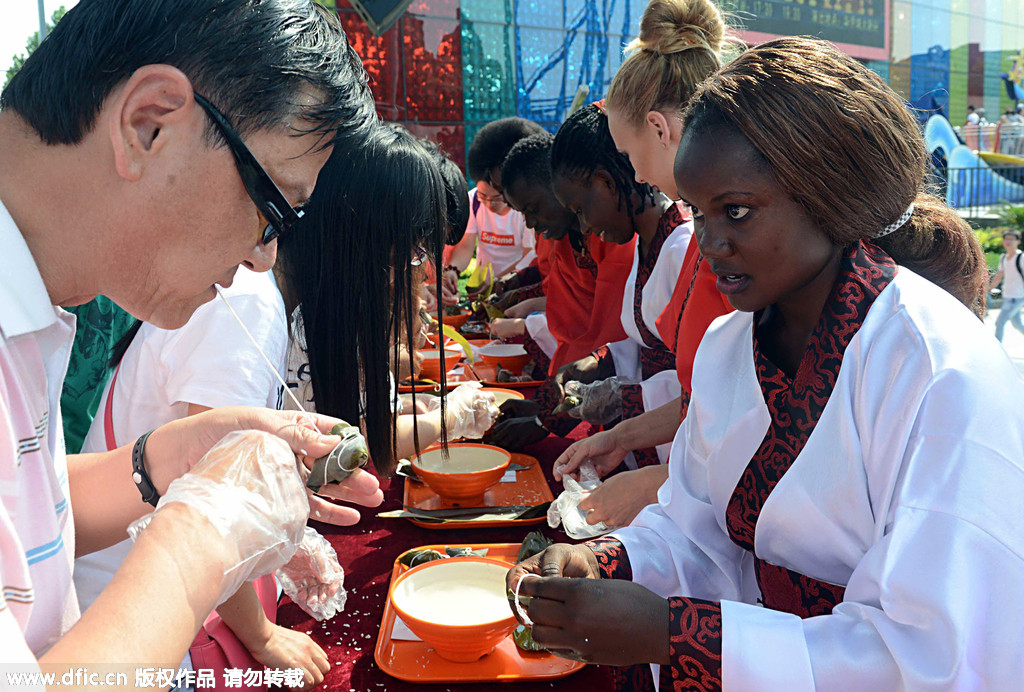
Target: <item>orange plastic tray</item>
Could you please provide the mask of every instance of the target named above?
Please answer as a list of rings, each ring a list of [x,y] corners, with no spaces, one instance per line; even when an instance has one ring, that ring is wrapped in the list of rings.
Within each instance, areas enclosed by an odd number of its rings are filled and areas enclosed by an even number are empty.
[[[455,374],[448,374],[445,379],[448,385],[457,385],[465,382],[476,381],[474,374],[466,366],[466,362],[461,363],[464,373]],[[433,388],[427,385],[422,385],[418,386],[409,384],[399,384],[397,388],[400,394],[409,394],[414,392],[414,390],[420,393],[435,394],[439,392]]]
[[[516,472],[517,478],[516,483],[498,483],[485,493],[484,500],[487,507],[516,506],[520,505],[531,506],[553,501],[554,497],[536,458],[527,455],[512,453],[511,463],[530,467]],[[547,520],[545,515],[523,519],[509,519],[482,521],[458,521],[432,522],[415,519],[408,519],[412,524],[429,529],[452,529],[520,526],[538,524]],[[405,478],[403,505],[411,508],[425,510],[443,509],[448,507],[437,494],[426,485]]]
[[[472,364],[471,368],[480,382],[486,386],[491,386],[512,389],[522,389],[540,387],[544,381],[506,382],[497,382],[496,367],[479,360]]]
[[[391,586],[389,589],[375,652],[375,660],[382,671],[395,678],[416,683],[514,682],[554,680],[563,678],[583,668],[585,664],[560,658],[550,653],[520,651],[510,635],[491,653],[472,663],[454,663],[441,658],[423,641],[393,641],[391,637],[396,617],[391,601]],[[450,547],[488,548],[488,557],[514,564],[519,548],[519,544],[475,544],[464,546],[446,544]],[[396,559],[391,576],[392,587],[397,576],[407,569]],[[427,545],[417,549],[432,549],[443,552],[446,545]]]

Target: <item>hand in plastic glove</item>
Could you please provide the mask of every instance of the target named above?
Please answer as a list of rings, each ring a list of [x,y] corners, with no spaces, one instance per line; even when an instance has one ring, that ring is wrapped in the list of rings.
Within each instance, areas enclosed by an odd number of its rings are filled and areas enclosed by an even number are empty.
[[[578,405],[568,411],[569,415],[595,425],[604,425],[622,417],[622,394],[621,390],[622,382],[618,377],[612,377],[607,379],[595,381],[589,384],[585,384],[575,381],[568,382],[565,386],[565,393],[567,397],[575,397],[580,401]]]
[[[607,479],[579,502],[579,508],[586,513],[586,522],[591,525],[603,523],[608,526],[628,526],[646,505],[658,503],[658,490],[668,477],[668,465],[659,464],[617,474]]]
[[[319,621],[330,619],[344,609],[347,597],[344,587],[344,572],[338,561],[335,550],[326,539],[308,525],[304,531],[303,539],[291,560],[275,573],[284,592],[305,612]]]
[[[166,506],[179,503],[194,509],[211,525],[210,540],[221,541],[223,576],[218,604],[235,593],[243,583],[272,572],[290,559],[302,538],[309,511],[294,453],[282,439],[265,432],[231,432],[214,446],[188,473],[172,482],[160,500],[155,511],[132,523],[127,530],[134,540]]]
[[[593,465],[599,477],[603,477],[619,466],[631,450],[619,441],[617,432],[619,425],[609,430],[600,432],[572,444],[555,461],[553,467],[553,475],[556,481],[561,481],[563,476],[570,476],[578,480],[578,469],[583,462],[589,460]]]
[[[316,459],[328,453],[341,441],[340,436],[327,434],[340,421],[335,418],[302,411],[276,411],[264,408],[235,406],[219,408],[173,421],[157,429],[150,437],[145,449],[145,463],[158,493],[164,493],[172,480],[187,472],[216,444],[226,435],[234,431],[255,430],[268,432],[284,440],[308,468]],[[360,469],[340,485],[325,486],[317,494],[324,497],[371,507],[379,505],[384,499],[377,478]],[[307,496],[311,516],[319,521],[339,525],[350,525],[359,521],[360,513],[353,508],[335,504],[308,492]]]
[[[468,382],[460,385],[446,394],[446,425],[448,437],[452,439],[459,438],[478,439],[491,427],[500,414],[492,393],[482,391],[480,382]]]
[[[515,452],[544,439],[549,435],[549,431],[539,424],[535,416],[526,417],[506,418],[499,421],[484,438],[485,443],[501,447],[509,451]]]
[[[493,336],[500,339],[506,339],[524,335],[526,331],[525,319],[520,318],[516,319],[502,318],[498,318],[490,321],[490,331]]]

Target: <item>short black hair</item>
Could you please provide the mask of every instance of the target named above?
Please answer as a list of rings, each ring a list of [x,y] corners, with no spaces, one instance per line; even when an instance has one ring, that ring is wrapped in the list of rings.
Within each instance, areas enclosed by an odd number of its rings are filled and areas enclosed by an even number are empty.
[[[598,168],[603,168],[613,180],[619,197],[619,208],[624,207],[630,216],[656,200],[654,189],[649,184],[636,182],[635,172],[628,158],[619,151],[610,133],[606,116],[595,103],[578,109],[563,122],[554,139],[551,151],[551,166],[552,176],[571,177],[591,176]],[[636,193],[641,200],[641,209],[633,210],[632,193]]]
[[[430,152],[441,176],[445,189],[446,217],[448,229],[446,241],[446,245],[456,245],[462,240],[467,229],[470,216],[470,207],[468,186],[464,175],[459,167],[448,157],[437,143],[425,138],[419,138],[419,142]]]
[[[20,68],[0,95],[0,108],[11,108],[27,121],[47,144],[76,145],[90,131],[105,100],[115,88],[146,64],[167,64],[178,68],[191,80],[196,91],[208,98],[243,135],[283,124],[297,114],[313,121],[312,131],[342,135],[363,134],[376,115],[364,70],[335,16],[310,0],[84,0],[70,10]],[[319,102],[307,107],[296,106],[296,94],[309,88]],[[208,131],[212,142],[221,141],[211,122]]]
[[[517,117],[511,117],[490,122],[482,127],[473,138],[467,154],[467,165],[470,176],[475,180],[489,182],[491,169],[501,166],[507,154],[519,140],[545,131],[541,126],[531,121]]]
[[[521,140],[515,144],[509,152],[502,166],[502,185],[507,188],[520,179],[525,179],[531,182],[547,187],[551,185],[550,154],[555,137],[549,133],[545,132]]]

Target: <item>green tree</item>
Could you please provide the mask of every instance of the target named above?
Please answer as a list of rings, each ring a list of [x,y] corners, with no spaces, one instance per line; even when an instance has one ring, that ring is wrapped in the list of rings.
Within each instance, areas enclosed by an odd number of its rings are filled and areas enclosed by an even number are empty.
[[[39,46],[40,40],[39,32],[37,31],[27,40],[25,53],[14,56],[11,67],[7,70],[4,87],[21,67],[32,52]],[[54,12],[48,25],[48,31],[51,31],[58,22],[65,14],[67,11],[63,5]]]

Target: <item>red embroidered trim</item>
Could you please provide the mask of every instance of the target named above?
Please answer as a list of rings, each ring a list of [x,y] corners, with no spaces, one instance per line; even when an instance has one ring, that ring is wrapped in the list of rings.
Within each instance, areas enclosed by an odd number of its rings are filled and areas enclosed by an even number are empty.
[[[652,348],[640,348],[640,359],[642,378],[647,379],[660,372],[668,370],[674,370],[675,366],[675,354],[662,343],[660,346]]]
[[[622,420],[633,418],[638,416],[645,412],[643,401],[642,388],[641,384],[626,384],[621,386],[622,406]]]
[[[871,243],[858,243],[845,254],[838,279],[795,375],[793,381],[764,355],[754,333],[753,350],[757,375],[772,422],[761,445],[746,468],[729,502],[726,519],[730,537],[742,547],[753,553],[756,523],[765,501],[802,450],[815,426],[834,388],[846,348],[860,327],[873,301],[895,276],[896,264],[883,252]],[[844,589],[757,560],[756,571],[765,605],[804,616],[830,611],[842,598]]]
[[[543,276],[538,266],[532,264],[516,272],[516,274],[518,281],[520,287],[529,286],[542,281],[543,280]]]
[[[686,221],[677,204],[672,204],[660,218],[658,228],[646,256],[639,260],[633,295],[633,318],[644,343],[648,348],[641,348],[641,366],[644,379],[664,370],[675,369],[675,356],[655,334],[648,329],[642,317],[642,305],[643,291],[656,265],[664,244],[673,231]]]
[[[685,419],[690,401],[691,397],[691,391],[685,387],[681,387],[681,398],[680,421],[681,422]]]
[[[551,412],[561,403],[562,399],[559,387],[555,384],[554,377],[552,376],[547,378],[534,395],[534,399],[540,406],[540,417],[542,424],[548,431],[557,436],[564,437],[579,425],[580,421],[564,415],[556,416]]]
[[[571,246],[572,252],[572,256],[577,267],[586,270],[595,278],[597,278],[598,270],[597,264],[593,257],[587,252],[585,245],[582,251],[578,251],[575,247]]]
[[[757,558],[755,558],[755,574],[762,593],[762,602],[765,607],[783,612],[796,614],[802,617],[812,617],[831,613],[834,607],[844,599],[845,587],[817,580]]]
[[[650,666],[646,663],[626,666],[609,666],[612,680],[612,689],[616,692],[650,692],[655,687]]]
[[[533,373],[547,373],[550,365],[550,359],[536,341],[528,334],[526,334],[523,341],[524,347],[534,365]]]
[[[676,692],[689,692],[695,690],[722,690],[722,616],[720,603],[697,599],[679,598],[669,598],[670,612],[669,628],[670,640],[670,665],[661,666],[658,689]]]
[[[535,283],[515,290],[514,292],[516,303],[524,301],[528,299],[545,296],[543,283]]]
[[[632,572],[627,552],[620,541],[613,538],[600,537],[584,543],[595,555],[603,579],[615,579],[632,581]]]
[[[638,384],[622,385],[622,420],[636,417],[645,412],[642,394],[642,387]],[[632,451],[638,468],[662,463],[655,447]]]

